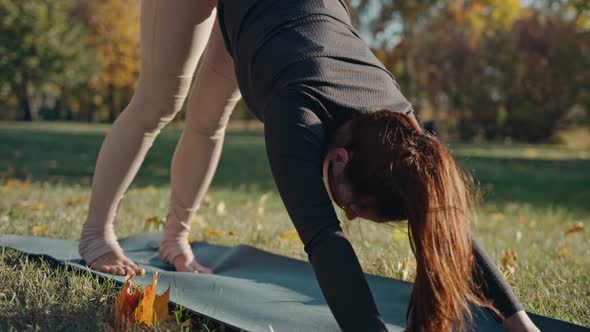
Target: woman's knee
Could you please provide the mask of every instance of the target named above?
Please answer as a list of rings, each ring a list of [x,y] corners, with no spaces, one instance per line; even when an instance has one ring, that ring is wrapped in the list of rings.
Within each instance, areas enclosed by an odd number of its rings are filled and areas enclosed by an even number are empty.
[[[159,74],[151,70],[147,70],[143,68],[133,97],[129,105],[125,111],[146,131],[159,130],[172,120],[182,107],[185,101],[189,91],[192,77],[178,76]]]

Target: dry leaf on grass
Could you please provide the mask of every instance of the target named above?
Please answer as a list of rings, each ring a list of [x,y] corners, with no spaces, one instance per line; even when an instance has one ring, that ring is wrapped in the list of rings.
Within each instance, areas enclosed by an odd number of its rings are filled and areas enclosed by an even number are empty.
[[[496,221],[496,222],[505,220],[505,215],[503,213],[499,213],[493,213],[490,217],[492,221]]]
[[[27,188],[30,186],[31,182],[28,180],[20,181],[22,180],[14,179],[9,179],[4,182],[3,187],[4,189],[21,188]]]
[[[510,249],[503,252],[502,259],[502,270],[504,273],[506,277],[514,273],[516,269],[517,265],[517,254],[514,249]]]
[[[294,229],[292,230],[286,231],[278,234],[278,238],[281,240],[289,242],[295,243],[300,241],[299,236],[296,230]]]
[[[571,248],[566,244],[559,246],[556,253],[556,257],[559,259],[565,258],[571,255]]]
[[[47,235],[49,228],[47,225],[36,225],[31,227],[31,231],[34,236],[40,236]]]
[[[144,232],[148,232],[152,230],[158,231],[162,231],[165,224],[164,220],[156,216],[154,216],[146,218],[144,225]]]
[[[128,274],[125,278],[125,282],[123,288],[115,300],[115,326],[116,330],[127,329],[128,325],[133,325],[135,321],[135,310],[139,302],[142,293],[139,291],[137,286],[132,279],[134,274]]]
[[[66,204],[68,207],[82,205],[80,204],[85,203],[86,199],[87,198],[83,197],[79,196],[81,197],[76,197],[75,199],[69,200],[66,203]]]
[[[569,228],[565,231],[565,235],[569,235],[573,233],[579,232],[584,230],[584,226],[582,222],[578,222],[573,226]]]
[[[207,233],[208,235],[220,238],[224,237],[224,233],[220,231],[215,230],[210,228],[210,229],[207,230]]]
[[[23,201],[25,202],[19,202],[15,204],[14,203],[14,207],[22,209],[25,209],[33,211],[38,211],[42,210],[46,207],[46,203],[41,201],[39,202]]]
[[[155,314],[154,320],[155,320],[161,323],[165,321],[171,317],[168,314],[168,305],[170,292],[170,288],[168,288],[164,293],[160,295],[156,295],[156,297],[154,303],[154,310],[153,310]]]
[[[153,326],[155,322],[162,322],[168,319],[168,307],[170,287],[161,295],[156,295],[158,276],[157,272],[154,274],[152,283],[140,291],[138,287],[133,280],[134,275],[130,274],[126,276],[124,286],[121,292],[117,297],[115,304],[115,324],[117,330],[132,328],[136,322],[149,327]]]

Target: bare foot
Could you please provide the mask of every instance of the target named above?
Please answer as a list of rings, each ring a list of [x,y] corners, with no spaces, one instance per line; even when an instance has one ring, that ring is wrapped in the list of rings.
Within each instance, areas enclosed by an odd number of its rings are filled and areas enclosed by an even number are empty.
[[[122,275],[126,275],[130,273],[133,273],[137,275],[141,275],[142,271],[139,267],[123,254],[118,255],[113,251],[101,256],[89,265],[92,269],[102,272],[111,274]]]
[[[192,255],[180,254],[174,258],[173,262],[172,262],[177,272],[187,272],[198,273],[211,274],[213,273],[212,269],[203,266],[199,264],[196,260],[192,258]]]

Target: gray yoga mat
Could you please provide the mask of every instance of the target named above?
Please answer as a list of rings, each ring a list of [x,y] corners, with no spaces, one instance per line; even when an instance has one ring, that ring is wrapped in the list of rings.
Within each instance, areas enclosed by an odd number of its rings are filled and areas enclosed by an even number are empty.
[[[135,278],[145,284],[151,283],[153,272],[159,271],[158,293],[162,292],[171,285],[171,301],[195,312],[235,328],[250,331],[339,331],[338,327],[322,295],[309,263],[273,254],[245,245],[230,247],[200,243],[193,244],[193,250],[204,265],[214,267],[215,275],[194,274],[174,272],[159,260],[157,246],[161,238],[160,233],[146,233],[119,240],[129,258],[143,266],[147,272],[143,279]],[[412,287],[412,283],[370,275],[366,275],[380,312],[390,331],[403,331],[405,324],[405,313]],[[77,251],[78,241],[25,236],[0,235],[0,245],[33,255],[42,255],[81,269],[86,269]],[[584,327],[538,315],[529,314],[542,331],[590,331]],[[503,331],[502,327],[486,312],[481,311],[477,316],[474,331]],[[124,277],[113,277],[122,283]],[[113,276],[92,271],[107,277]]]

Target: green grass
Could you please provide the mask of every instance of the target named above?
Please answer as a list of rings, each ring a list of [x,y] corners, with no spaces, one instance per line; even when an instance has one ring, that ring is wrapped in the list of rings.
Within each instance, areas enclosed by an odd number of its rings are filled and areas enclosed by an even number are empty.
[[[474,232],[500,267],[503,250],[515,249],[518,257],[516,271],[507,278],[527,310],[590,327],[590,232],[587,228],[590,215],[590,150],[545,146],[463,145],[454,143],[451,148],[462,166],[473,173],[485,196],[474,223]],[[17,123],[0,123],[0,180],[15,178],[33,180],[28,188],[0,188],[0,234],[33,234],[33,226],[47,226],[46,230],[37,228],[35,234],[58,238],[77,239],[85,217],[95,159],[108,126],[96,125],[52,123],[29,124]],[[273,252],[301,259],[306,257],[300,242],[278,237],[281,233],[292,230],[292,226],[276,191],[265,156],[264,142],[260,130],[228,132],[221,162],[210,192],[210,202],[202,207],[191,234],[195,240],[230,245],[245,243]],[[0,330],[42,329],[69,330],[83,326],[92,329],[112,329],[112,302],[118,287],[111,283],[100,283],[91,274],[65,270],[8,250],[0,251]],[[169,164],[180,130],[170,129],[164,131],[152,149],[136,180],[122,202],[116,222],[117,234],[121,237],[144,231],[145,218],[166,216],[169,191]],[[394,227],[355,220],[344,224],[365,270],[370,273],[408,280],[412,278],[411,255],[403,226]],[[566,236],[563,232],[578,222],[586,226],[585,230]],[[206,324],[194,322],[193,330],[212,329]],[[170,330],[182,329],[178,324],[170,324]],[[219,237],[209,230],[221,231],[225,236]],[[269,200],[260,202],[264,194]]]

